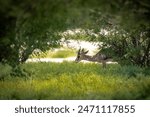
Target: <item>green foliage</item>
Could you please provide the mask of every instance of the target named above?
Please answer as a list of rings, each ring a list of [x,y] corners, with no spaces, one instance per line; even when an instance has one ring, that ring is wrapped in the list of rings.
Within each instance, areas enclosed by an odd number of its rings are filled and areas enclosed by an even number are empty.
[[[101,45],[102,51],[111,54],[115,59],[121,63],[126,64],[132,64],[140,66],[150,66],[150,36],[149,32],[150,28],[150,24],[149,20],[150,12],[149,7],[150,9],[150,5],[149,1],[146,0],[142,1],[127,0],[123,1],[111,1],[108,8],[104,14],[104,8],[96,9],[92,11],[91,12],[91,18],[97,22],[93,22],[93,26],[94,30],[99,36],[100,37],[92,40],[90,41],[98,41],[103,42],[103,45]],[[105,30],[108,34],[102,33],[100,35],[99,33],[100,31],[99,29]]]
[[[150,21],[149,23],[150,16],[150,4],[149,0],[135,1],[137,0],[118,0],[114,1],[102,0],[52,0],[24,0],[20,1],[16,0],[1,0],[0,3],[1,4],[0,11],[0,62],[7,63],[11,65],[14,69],[19,63],[24,63],[35,49],[40,49],[41,51],[45,51],[51,48],[59,46],[59,44],[61,37],[60,33],[70,29],[84,29],[86,33],[84,34],[69,35],[67,38],[72,38],[93,41],[103,42],[103,45],[101,45],[102,51],[111,55],[121,64],[132,64],[140,66],[145,66],[150,67]],[[101,34],[100,31],[105,30],[109,32],[109,35]],[[91,35],[88,31],[92,31],[94,33],[99,36]],[[62,56],[62,53],[57,53],[61,56]],[[17,72],[19,70],[13,70]]]
[[[13,77],[17,77],[17,76],[21,78],[25,79],[30,76],[30,72],[29,72],[23,68],[19,66],[17,66],[13,68],[11,68],[13,67],[7,64],[1,63],[0,64],[0,70],[1,68],[0,73],[0,81],[5,81],[5,80]]]
[[[124,64],[132,64],[142,66],[150,66],[149,60],[150,61],[149,47],[150,43],[149,44],[149,39],[148,37],[144,38],[145,37],[135,38],[130,36],[124,32],[124,33],[120,31],[115,31],[111,34],[105,35],[103,35],[98,39],[101,40],[103,43],[104,44],[100,46],[104,49],[102,49],[102,52],[109,54],[115,58],[119,63]]]
[[[5,1],[1,1],[1,5],[3,6],[0,10],[1,18],[0,27],[1,25],[0,32],[1,37],[0,44],[0,61],[3,62],[11,64],[13,66],[17,65],[17,64],[25,62],[34,49],[40,49],[43,51],[47,50],[47,49],[55,47],[59,45],[59,41],[60,37],[58,33],[60,31],[64,29],[64,23],[65,19],[63,14],[65,13],[64,8],[59,6],[61,6],[61,2],[60,0],[56,0],[55,2],[52,0],[48,1],[44,1],[40,0],[36,1],[24,0],[20,2],[20,1],[7,0]],[[59,13],[58,11],[57,9],[59,9]]]
[[[97,64],[85,64],[81,63],[79,64],[72,62],[66,62],[62,63],[28,63],[20,66],[22,69],[26,69],[32,74],[25,79],[27,80],[21,78],[17,76],[12,78],[6,77],[4,82],[0,81],[0,99],[150,99],[150,76],[148,75],[145,76],[144,73],[145,69],[133,66],[128,66],[112,65],[108,65],[107,69],[102,69],[102,66]],[[132,75],[131,76],[131,72],[135,74],[136,76]]]
[[[7,64],[4,64],[0,63],[0,80],[4,80],[5,77],[9,77],[11,73],[12,68],[10,68],[12,67]]]
[[[30,73],[28,72],[24,69],[19,66],[15,66],[17,67],[13,68],[10,75],[13,77],[17,77],[17,76],[25,79],[30,76]]]

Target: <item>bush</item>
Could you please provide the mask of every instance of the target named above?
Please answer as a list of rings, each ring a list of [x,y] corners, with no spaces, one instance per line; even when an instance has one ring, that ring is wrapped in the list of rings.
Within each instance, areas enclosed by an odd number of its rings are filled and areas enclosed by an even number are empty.
[[[103,42],[103,45],[101,45],[102,51],[109,54],[112,54],[113,57],[122,64],[132,64],[144,67],[146,66],[150,66],[150,25],[149,21],[150,15],[150,11],[149,7],[145,7],[150,3],[146,0],[142,1],[143,2],[138,2],[134,0],[125,0],[121,2],[119,1],[110,1],[108,5],[108,3],[104,1],[103,7],[97,8],[93,10],[91,10],[91,19],[93,19],[93,25],[89,28],[93,29],[94,32],[99,35],[99,38],[91,39],[91,41],[96,41]]]
[[[126,32],[122,33],[124,32],[116,33],[120,31],[115,31],[113,33],[104,37],[104,39],[102,39],[103,43],[102,51],[106,53],[111,54],[119,63],[124,64],[131,64],[141,66],[150,66],[150,42],[149,38],[145,35],[147,35],[147,32],[141,36],[138,37],[138,34],[134,34],[136,35],[136,37],[132,35],[128,35]],[[145,32],[140,32],[143,33]]]
[[[11,73],[12,69],[12,67],[7,64],[4,64],[0,63],[0,80],[4,80],[6,78],[4,77],[8,77]]]

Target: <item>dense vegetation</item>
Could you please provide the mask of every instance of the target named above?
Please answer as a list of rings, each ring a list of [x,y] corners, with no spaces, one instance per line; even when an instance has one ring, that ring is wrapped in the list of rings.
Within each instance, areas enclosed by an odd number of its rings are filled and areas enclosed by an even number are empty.
[[[20,76],[13,77],[8,75],[5,77],[5,81],[0,81],[0,99],[150,99],[150,73],[149,69],[143,69],[138,67],[132,66],[121,66],[117,64],[112,65],[108,65],[107,69],[102,69],[102,65],[92,63],[86,64],[82,63],[78,64],[71,62],[66,62],[62,63],[27,63],[20,67],[27,69],[31,76],[25,77],[27,72],[24,72],[24,77]],[[9,67],[7,70],[8,71]]]
[[[0,15],[1,16],[0,21],[0,99],[150,99],[150,70],[150,19],[150,0],[92,0],[16,0],[1,0]],[[109,65],[106,69],[102,69],[98,64],[83,64],[67,63],[65,62],[60,64],[54,63],[25,63],[25,62],[35,50],[39,50],[45,53],[51,48],[60,47],[61,37],[65,40],[70,39],[84,40],[92,42],[100,42],[99,47],[101,52],[111,56],[120,64],[114,65]],[[61,53],[55,53],[57,57],[65,57],[69,56],[62,51]],[[71,34],[63,33],[72,30],[74,31],[78,29],[77,33]],[[40,55],[45,57],[45,55]]]
[[[1,6],[0,11],[1,18],[0,21],[0,62],[7,63],[14,65],[25,62],[33,51],[38,48],[44,51],[50,48],[58,46],[60,41],[61,37],[60,33],[66,30],[71,29],[80,28],[85,30],[86,34],[90,35],[88,39],[88,41],[94,41],[103,42],[103,45],[99,45],[101,49],[106,52],[111,50],[111,55],[117,59],[121,63],[129,64],[133,64],[141,66],[150,66],[150,21],[149,23],[150,15],[150,0],[144,0],[141,1],[137,0],[117,0],[113,1],[103,0],[54,0],[24,0],[20,1],[16,0],[7,0],[3,1],[0,1]],[[101,30],[106,30],[109,34],[101,33],[100,34]],[[91,35],[90,31],[91,31],[99,36]]]

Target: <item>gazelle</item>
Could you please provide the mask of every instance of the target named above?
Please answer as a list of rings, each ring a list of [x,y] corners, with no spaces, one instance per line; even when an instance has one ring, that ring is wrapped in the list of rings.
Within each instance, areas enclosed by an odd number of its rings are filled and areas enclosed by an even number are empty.
[[[77,53],[77,58],[74,60],[77,62],[81,62],[79,61],[84,60],[89,61],[102,63],[103,68],[106,68],[106,62],[111,61],[113,60],[111,58],[106,56],[106,55],[99,52],[93,56],[85,55],[89,52],[88,51],[84,51],[84,49],[81,49],[81,46]]]

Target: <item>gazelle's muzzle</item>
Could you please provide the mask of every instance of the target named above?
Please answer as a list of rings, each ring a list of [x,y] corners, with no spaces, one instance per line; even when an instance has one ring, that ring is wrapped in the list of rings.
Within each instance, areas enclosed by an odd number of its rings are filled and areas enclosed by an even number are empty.
[[[78,58],[76,58],[75,61],[77,64],[79,62]]]

